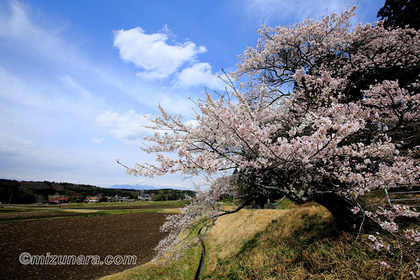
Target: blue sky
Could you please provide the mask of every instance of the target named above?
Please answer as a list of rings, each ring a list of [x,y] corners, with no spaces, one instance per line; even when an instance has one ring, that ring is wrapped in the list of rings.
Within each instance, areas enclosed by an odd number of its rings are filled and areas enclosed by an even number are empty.
[[[69,1],[39,0],[2,0],[0,6],[0,178],[81,183],[106,187],[116,184],[140,184],[166,187],[191,188],[192,182],[179,175],[145,178],[127,175],[116,159],[129,166],[135,163],[153,162],[154,157],[141,152],[142,138],[151,132],[143,126],[148,124],[148,117],[158,113],[156,106],[159,102],[168,112],[189,115],[193,105],[187,98],[203,98],[206,90],[222,90],[225,85],[216,77],[222,69],[234,71],[237,58],[248,46],[256,46],[257,30],[263,21],[267,26],[286,25],[308,19],[321,19],[323,14],[344,11],[348,6],[358,4],[357,14],[353,22],[374,22],[378,11],[386,1],[362,0],[307,1],[263,0],[204,0],[200,1],[146,0],[75,0]]]

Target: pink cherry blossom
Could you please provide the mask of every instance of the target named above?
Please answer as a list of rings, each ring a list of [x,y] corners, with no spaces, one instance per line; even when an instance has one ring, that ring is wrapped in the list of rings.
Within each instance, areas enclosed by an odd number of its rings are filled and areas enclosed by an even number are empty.
[[[207,190],[199,192],[195,201],[183,209],[180,215],[171,216],[161,229],[171,233],[158,246],[159,256],[195,245],[219,216],[227,213],[216,202],[216,196],[224,194],[234,195],[237,191],[235,181],[240,176],[254,175],[252,185],[261,195],[273,192],[280,193],[299,203],[312,200],[331,208],[327,198],[332,196],[342,202],[341,214],[347,219],[341,226],[347,229],[362,229],[365,223],[375,223],[396,240],[399,249],[394,248],[379,236],[368,236],[375,248],[405,254],[419,260],[419,251],[408,249],[419,242],[419,232],[413,229],[401,229],[397,222],[398,217],[418,218],[418,213],[405,206],[396,205],[389,209],[366,205],[361,198],[369,192],[399,188],[414,189],[420,186],[419,128],[420,124],[420,85],[419,81],[420,31],[402,28],[386,29],[381,22],[351,27],[350,20],[354,13],[354,8],[339,14],[326,15],[321,21],[308,20],[288,27],[280,26],[274,28],[263,26],[259,29],[260,38],[255,48],[249,47],[240,58],[237,69],[226,78],[228,89],[222,94],[214,95],[207,94],[205,100],[192,101],[196,107],[193,126],[182,116],[171,115],[159,106],[161,115],[152,120],[156,133],[145,138],[148,143],[143,150],[149,153],[156,153],[156,164],[138,164],[126,171],[131,175],[152,176],[179,172],[187,175],[230,176],[214,181]],[[197,228],[203,229],[197,239],[192,233]],[[343,219],[336,214],[337,223]],[[181,232],[187,236],[180,240]],[[237,169],[239,174],[231,175]]]

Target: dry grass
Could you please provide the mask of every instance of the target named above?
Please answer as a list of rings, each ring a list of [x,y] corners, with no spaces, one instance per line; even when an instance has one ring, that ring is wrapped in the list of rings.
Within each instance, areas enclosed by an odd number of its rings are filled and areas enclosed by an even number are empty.
[[[66,212],[81,213],[93,213],[98,212],[98,210],[88,209],[67,209],[62,211]]]
[[[243,243],[239,251],[223,258],[219,258],[216,264],[212,264],[213,270],[207,269],[204,279],[409,279],[409,266],[406,262],[402,267],[387,267],[379,265],[381,260],[398,263],[389,255],[382,255],[370,248],[367,244],[366,236],[361,236],[358,242],[355,242],[355,236],[348,234],[337,232],[331,217],[326,209],[322,207],[303,207],[303,208],[286,211],[277,220],[273,220],[263,231],[258,232],[252,237]]]
[[[354,235],[337,232],[328,210],[320,206],[310,206],[285,210],[242,210],[237,213],[221,217],[206,239],[207,253],[206,262],[203,274],[203,279],[342,279],[409,279],[409,264],[405,263],[400,267],[387,267],[379,265],[382,259],[396,264],[399,260],[393,260],[391,256],[379,253],[370,248],[366,236],[360,236],[356,243]],[[185,258],[171,264],[166,265],[149,263],[103,279],[192,279],[196,270],[201,249],[198,247],[190,250]]]
[[[163,209],[159,211],[159,212],[171,214],[180,214],[181,212],[181,208],[165,208],[167,209]]]
[[[211,231],[208,237],[209,248],[208,250],[210,257],[210,264],[215,258],[223,259],[228,256],[235,254],[240,250],[242,244],[252,237],[258,232],[266,228],[268,224],[286,214],[290,210],[254,210],[242,209],[239,213],[223,216],[218,219],[215,226]]]

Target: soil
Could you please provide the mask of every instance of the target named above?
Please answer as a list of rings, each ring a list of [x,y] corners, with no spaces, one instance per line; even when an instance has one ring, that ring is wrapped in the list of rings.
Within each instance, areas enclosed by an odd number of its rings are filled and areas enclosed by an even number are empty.
[[[83,213],[83,212],[78,213],[74,212],[56,211],[36,211],[31,212],[15,212],[5,213],[0,212],[0,222],[8,221],[9,222],[15,222],[19,220],[39,219],[58,218],[67,217],[71,217],[91,215],[95,216],[96,215],[100,215],[100,213],[90,212]]]
[[[167,214],[152,212],[143,212],[139,213],[80,217],[72,217],[0,223],[0,279],[95,279],[133,267],[150,261],[156,253],[153,249],[166,234],[159,231],[159,227],[164,223]],[[76,265],[24,265],[20,263],[19,256],[25,252],[34,255],[50,256],[55,255],[73,255],[77,256],[98,255],[102,261],[109,255],[114,256],[135,255],[137,259],[135,265],[110,265],[102,264]]]

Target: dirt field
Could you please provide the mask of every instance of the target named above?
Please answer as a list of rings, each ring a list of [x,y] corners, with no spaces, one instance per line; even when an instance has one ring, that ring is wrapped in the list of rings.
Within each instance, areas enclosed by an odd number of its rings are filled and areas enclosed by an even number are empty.
[[[136,266],[149,261],[155,254],[153,249],[166,234],[159,232],[159,227],[164,223],[166,214],[162,213],[144,212],[142,213],[79,217],[68,217],[64,218],[0,223],[0,279],[93,279],[121,271],[134,266],[120,265],[23,265],[19,262],[19,257],[24,251],[33,255],[76,255],[99,255],[102,261],[107,255],[133,255],[137,256]]]
[[[77,213],[77,212],[54,211],[35,211],[33,212],[16,212],[0,213],[0,222],[13,220],[14,221],[23,220],[36,219],[40,219],[64,217],[68,217],[85,216],[86,214],[95,215],[99,215],[98,213],[90,212],[92,213],[86,212],[81,212]]]

